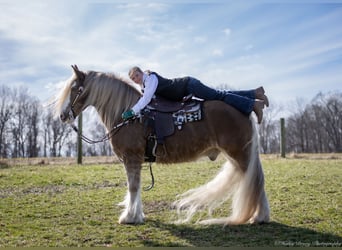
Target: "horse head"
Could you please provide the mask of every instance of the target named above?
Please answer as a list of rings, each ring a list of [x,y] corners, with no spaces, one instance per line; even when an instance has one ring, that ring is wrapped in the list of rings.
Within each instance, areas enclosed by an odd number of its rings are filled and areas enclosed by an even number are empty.
[[[72,123],[75,119],[85,107],[84,106],[85,101],[88,94],[83,90],[85,90],[84,81],[85,83],[86,74],[78,69],[77,65],[71,65],[74,74],[70,81],[65,88],[63,92],[62,98],[60,100],[59,116],[62,122]]]

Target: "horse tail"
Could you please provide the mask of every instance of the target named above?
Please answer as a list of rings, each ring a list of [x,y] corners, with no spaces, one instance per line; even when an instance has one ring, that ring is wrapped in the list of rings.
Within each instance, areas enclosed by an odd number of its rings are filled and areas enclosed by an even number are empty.
[[[238,165],[237,161],[228,157],[227,161],[216,176],[206,184],[195,189],[192,189],[181,195],[180,199],[174,203],[179,215],[184,217],[177,222],[182,223],[190,221],[196,212],[204,209],[208,209],[209,216],[211,217],[212,211],[227,200],[231,198],[231,215],[225,218],[211,219],[199,221],[202,224],[242,224],[247,222],[254,223],[269,222],[269,207],[264,188],[264,176],[259,156],[258,141],[258,135],[254,121],[251,117],[252,128],[253,126],[250,150],[250,157],[248,163],[247,170],[243,171]]]
[[[259,139],[254,120],[251,119],[253,132],[250,150],[250,156],[246,172],[240,174],[240,181],[236,187],[235,191],[232,197],[232,214],[225,223],[228,224],[240,224],[248,222],[253,223],[269,222],[269,206],[264,188],[264,175],[259,155]]]

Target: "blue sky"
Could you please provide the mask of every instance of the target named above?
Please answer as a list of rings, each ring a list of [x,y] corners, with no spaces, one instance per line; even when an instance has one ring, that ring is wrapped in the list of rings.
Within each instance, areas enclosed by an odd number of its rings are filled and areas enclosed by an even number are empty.
[[[0,0],[0,84],[27,87],[32,94],[45,101],[55,95],[55,87],[72,75],[70,64],[77,64],[80,69],[114,72],[126,77],[130,67],[137,65],[145,69],[151,69],[169,78],[187,75],[197,77],[205,83],[212,86],[226,85],[234,89],[248,89],[263,85],[272,102],[281,105],[301,99],[309,101],[319,92],[342,91],[342,1],[248,1],[198,0],[172,1],[104,0],[68,1],[38,0],[25,1],[17,0]]]

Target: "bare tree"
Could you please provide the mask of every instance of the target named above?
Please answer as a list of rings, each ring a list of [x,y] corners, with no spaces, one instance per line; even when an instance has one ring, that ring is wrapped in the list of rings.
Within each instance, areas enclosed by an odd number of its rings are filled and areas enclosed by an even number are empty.
[[[39,134],[39,126],[40,112],[41,108],[38,99],[35,98],[29,95],[26,88],[19,87],[19,88],[14,89],[12,97],[13,109],[14,110],[13,115],[11,118],[11,132],[13,141],[12,150],[12,157],[37,157],[39,153],[39,144],[38,140]]]
[[[110,143],[107,141],[103,142],[91,145],[87,144],[84,145],[85,149],[86,155],[91,156],[108,156],[113,154],[112,151]],[[92,138],[96,139],[103,138],[107,131],[103,125],[97,121],[93,121],[92,124],[94,124],[90,127],[93,127],[87,131],[91,136]]]
[[[68,124],[61,123],[58,119],[53,119],[51,123],[51,135],[52,135],[50,139],[50,152],[52,157],[61,156],[62,154],[62,148],[70,133],[72,132],[71,127],[68,126]]]
[[[47,109],[45,109],[43,113],[42,121],[41,125],[42,124],[43,142],[43,156],[45,157],[49,156],[48,151],[50,151],[49,148],[49,144],[51,140],[51,132],[50,128],[52,123],[53,117],[51,110]]]
[[[27,151],[27,157],[38,157],[39,152],[40,148],[38,140],[39,136],[39,123],[41,111],[42,107],[37,99],[31,99],[28,107],[27,108],[27,145],[26,143],[27,148],[26,153]]]
[[[10,146],[7,134],[9,129],[9,124],[10,120],[13,116],[14,110],[13,104],[11,99],[12,95],[12,93],[11,89],[5,86],[1,85],[0,88],[0,141],[0,156],[5,158],[8,157],[9,153],[9,146]]]
[[[47,157],[49,156],[53,157],[62,156],[64,152],[66,155],[70,156],[71,152],[68,152],[70,142],[72,145],[72,140],[75,140],[75,138],[70,136],[72,131],[71,127],[64,123],[60,122],[58,118],[55,118],[50,108],[47,106],[42,114],[41,131],[43,157]],[[66,145],[65,151],[62,148]]]
[[[25,157],[25,145],[27,137],[26,138],[27,132],[26,128],[27,122],[26,123],[27,115],[26,117],[29,100],[29,97],[27,91],[27,89],[19,87],[20,88],[14,89],[13,101],[14,105],[14,115],[12,120],[11,118],[11,130],[14,143],[13,146],[13,157]]]
[[[307,142],[307,137],[308,137],[307,133],[306,114],[305,116],[306,108],[306,107],[303,99],[297,99],[296,104],[296,106],[292,107],[292,110],[296,110],[294,114],[287,118],[286,127],[286,140],[287,144],[286,147],[286,151],[292,151],[296,153],[301,153],[306,152]]]
[[[313,106],[316,116],[316,120],[319,126],[323,127],[326,133],[327,137],[327,146],[329,147],[329,151],[338,152],[342,152],[342,93],[333,93],[325,95],[319,93],[316,97]]]
[[[342,152],[342,93],[323,94],[319,93],[313,100],[313,101],[304,107],[300,102],[299,104],[297,112],[290,116],[287,120],[287,149],[299,153],[308,153],[312,152],[316,153],[329,152]]]
[[[278,117],[280,112],[283,108],[280,106],[276,106],[278,105],[274,104],[265,110],[263,118],[263,122],[260,124],[259,129],[259,135],[260,149],[261,153],[275,153],[279,152],[279,121],[274,119],[274,117]]]

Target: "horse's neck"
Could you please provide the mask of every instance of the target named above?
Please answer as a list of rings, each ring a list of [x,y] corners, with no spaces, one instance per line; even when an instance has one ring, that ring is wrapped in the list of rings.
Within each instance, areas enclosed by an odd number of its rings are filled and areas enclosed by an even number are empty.
[[[109,130],[122,121],[122,113],[127,110],[131,108],[138,100],[140,96],[137,91],[129,89],[129,86],[126,86],[120,89],[129,91],[121,91],[118,94],[114,89],[109,91],[114,91],[111,93],[104,93],[103,96],[106,96],[107,100],[103,99],[100,97],[96,98],[93,103],[88,104],[94,106],[98,113],[102,121],[108,130]]]
[[[95,107],[97,110],[100,116],[103,123],[106,127],[108,131],[113,127],[120,122],[120,119],[121,117],[118,112],[114,113],[113,112],[111,116],[109,112],[105,112],[102,110],[100,110]]]

